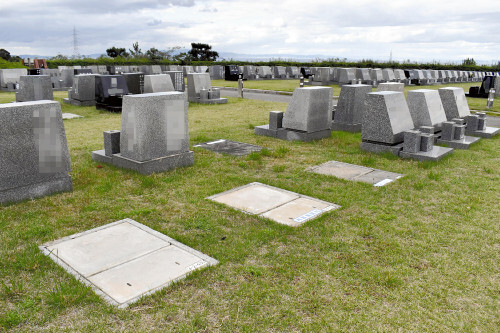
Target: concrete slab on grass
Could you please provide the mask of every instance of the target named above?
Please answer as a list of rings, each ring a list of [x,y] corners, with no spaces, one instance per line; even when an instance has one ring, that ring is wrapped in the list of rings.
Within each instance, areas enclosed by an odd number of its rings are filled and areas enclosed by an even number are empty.
[[[42,245],[40,249],[53,260],[78,279],[91,287],[108,302],[121,308],[126,307],[140,298],[156,291],[184,277],[197,268],[218,264],[216,260],[145,226],[131,219],[125,219],[107,225]]]
[[[319,216],[328,211],[340,208],[338,205],[278,188],[256,182],[208,197],[209,199],[249,213],[268,218],[279,223],[295,227],[301,225],[305,222]]]
[[[221,139],[215,141],[203,143],[193,146],[198,147],[219,153],[225,153],[231,155],[238,156],[242,156],[250,154],[251,152],[260,151],[264,148],[263,147],[246,143],[239,142],[228,140]]]
[[[365,182],[377,186],[383,186],[396,180],[404,176],[404,175],[396,173],[375,169],[367,167],[350,164],[337,161],[330,161],[308,169],[308,171],[314,172],[320,174],[333,176],[344,179],[349,180]]]

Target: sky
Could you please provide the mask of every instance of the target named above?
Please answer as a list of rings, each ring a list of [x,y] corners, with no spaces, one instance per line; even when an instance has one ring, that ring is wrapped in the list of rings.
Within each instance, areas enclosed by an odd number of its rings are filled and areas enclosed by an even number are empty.
[[[73,28],[77,31],[79,52],[84,55],[102,54],[111,46],[130,48],[137,41],[143,51],[153,47],[162,50],[177,46],[190,49],[190,42],[209,43],[218,53],[259,54],[272,55],[276,58],[289,59],[291,55],[317,55],[322,59],[333,58],[389,60],[392,52],[392,59],[397,61],[442,62],[459,62],[468,57],[490,64],[500,62],[500,0],[370,0],[266,0],[125,0],[0,0],[0,46],[14,55],[28,54],[50,56],[60,54],[73,56]]]

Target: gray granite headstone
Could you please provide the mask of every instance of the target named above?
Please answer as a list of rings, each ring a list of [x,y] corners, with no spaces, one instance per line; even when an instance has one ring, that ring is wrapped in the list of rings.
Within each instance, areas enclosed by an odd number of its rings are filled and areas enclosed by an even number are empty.
[[[175,90],[171,79],[170,75],[162,74],[157,75],[144,75],[144,93],[149,93],[164,92],[173,91]]]
[[[361,131],[361,126],[365,104],[366,95],[372,91],[371,85],[356,84],[354,85],[346,85],[342,86],[332,125],[332,130],[348,131],[353,132],[357,132]]]
[[[55,193],[67,191],[72,191],[72,182],[70,173],[70,159],[62,117],[61,106],[57,101],[40,101],[0,104],[0,127],[4,129],[0,133],[0,203],[12,202],[49,195]]]
[[[210,75],[206,73],[191,73],[187,75],[187,80],[188,100],[191,102],[199,102],[200,94],[200,89],[204,89],[211,90],[211,84]]]
[[[11,83],[18,84],[20,81],[20,77],[28,74],[26,68],[20,68],[18,69],[0,69],[0,86],[1,88],[5,88],[7,87],[7,83]]]
[[[442,123],[447,120],[438,90],[422,89],[417,90],[410,90],[407,94],[407,102],[414,124],[416,128],[423,126],[432,126],[436,128],[440,128]]]
[[[376,90],[377,92],[382,91],[387,91],[404,92],[404,83],[396,82],[383,82],[378,85]]]
[[[384,68],[383,70],[382,68],[382,77],[384,81],[389,81],[387,82],[393,81],[395,80],[394,71],[392,69],[388,68]]]
[[[181,152],[187,152],[189,148],[188,125],[188,107],[183,93],[175,92],[168,92],[166,93],[160,93],[129,95],[124,96],[123,100],[120,147],[120,152],[123,157],[138,161],[146,161]]]
[[[72,89],[68,91],[68,98],[73,99],[80,101],[95,101],[95,75],[76,75],[74,79],[73,85]]]
[[[53,100],[53,94],[52,83],[49,75],[27,75],[20,77],[19,89],[16,93],[16,101],[19,102],[35,101],[40,100]]]
[[[362,140],[387,144],[394,144],[402,142],[405,131],[410,130],[414,127],[409,109],[403,93],[399,92],[384,91],[380,92],[369,93],[366,97],[366,102],[362,125]]]
[[[462,118],[466,116],[470,115],[470,111],[463,88],[453,87],[447,87],[438,89],[441,100],[446,114],[447,120],[451,120],[454,118]]]
[[[350,84],[356,80],[355,69],[353,68],[339,68],[337,73],[338,81],[339,85]]]
[[[308,132],[313,132],[330,129],[331,119],[331,112],[333,100],[333,90],[329,87],[307,87],[303,88],[296,88],[293,93],[292,100],[289,105],[283,119],[283,127],[289,129]]]
[[[184,92],[185,90],[185,86],[184,73],[181,71],[167,71],[163,73],[170,75],[175,91]]]

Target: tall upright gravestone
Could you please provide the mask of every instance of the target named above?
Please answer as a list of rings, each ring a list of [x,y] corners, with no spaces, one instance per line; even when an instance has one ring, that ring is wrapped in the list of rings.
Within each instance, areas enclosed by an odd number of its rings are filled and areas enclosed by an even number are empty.
[[[207,104],[223,104],[227,103],[227,98],[220,98],[220,90],[217,88],[212,88],[211,84],[210,75],[207,73],[190,73],[187,77],[187,82],[188,98],[189,102],[193,102]]]
[[[35,101],[40,100],[53,100],[53,96],[52,83],[49,75],[28,75],[26,76],[21,76],[20,78],[19,89],[16,93],[16,101],[19,102]]]
[[[385,91],[380,92],[369,93],[366,98],[366,109],[363,116],[362,129],[362,138],[361,149],[372,152],[390,152],[397,156],[422,160],[438,160],[452,152],[453,148],[447,148],[434,146],[434,136],[431,134],[414,130],[414,124],[407,104],[403,93],[399,92]]]
[[[112,164],[119,167],[131,169],[143,174],[150,174],[154,172],[161,172],[179,167],[192,165],[194,161],[194,153],[189,150],[188,121],[188,105],[185,94],[180,92],[160,92],[162,93],[141,94],[124,96],[122,114],[121,131],[110,131],[104,132],[104,150],[92,152],[92,159],[98,161]]]
[[[360,132],[361,128],[364,108],[366,95],[371,92],[372,88],[371,85],[356,84],[354,85],[346,85],[342,86],[339,98],[339,101],[336,108],[332,125],[332,130],[337,131]]]
[[[70,159],[62,117],[61,107],[58,102],[45,100],[15,103],[0,104],[0,125],[4,130],[0,131],[0,204],[41,197],[60,192],[72,191],[72,180],[69,174],[70,168]]]
[[[308,141],[330,137],[331,133],[331,114],[333,99],[333,90],[329,87],[306,87],[295,89],[290,103],[285,113],[278,111],[270,111],[269,125],[256,126],[254,130],[254,134],[279,138],[280,139],[292,141]]]

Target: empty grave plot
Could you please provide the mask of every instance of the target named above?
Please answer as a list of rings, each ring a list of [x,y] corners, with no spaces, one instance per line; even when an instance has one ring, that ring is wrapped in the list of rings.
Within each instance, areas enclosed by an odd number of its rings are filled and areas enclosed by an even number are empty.
[[[126,307],[141,297],[152,293],[184,277],[192,271],[205,266],[218,264],[218,261],[143,225],[131,219],[125,219],[81,233],[66,237],[40,246],[41,250],[59,265],[78,279],[91,287],[108,302],[121,308]]]
[[[330,161],[308,169],[310,171],[320,174],[333,176],[344,179],[363,182],[372,184],[375,186],[383,186],[396,180],[404,176],[404,175],[396,173],[361,166],[335,161]]]
[[[295,227],[299,226],[308,221],[328,211],[340,208],[340,206],[335,204],[281,189],[256,182],[208,197],[208,199],[221,203],[248,213],[268,218],[279,223]]]
[[[251,152],[260,151],[264,148],[263,147],[255,145],[239,142],[228,140],[221,139],[215,141],[203,143],[193,146],[198,147],[219,153],[225,153],[231,155],[238,156],[242,156],[250,154]]]

